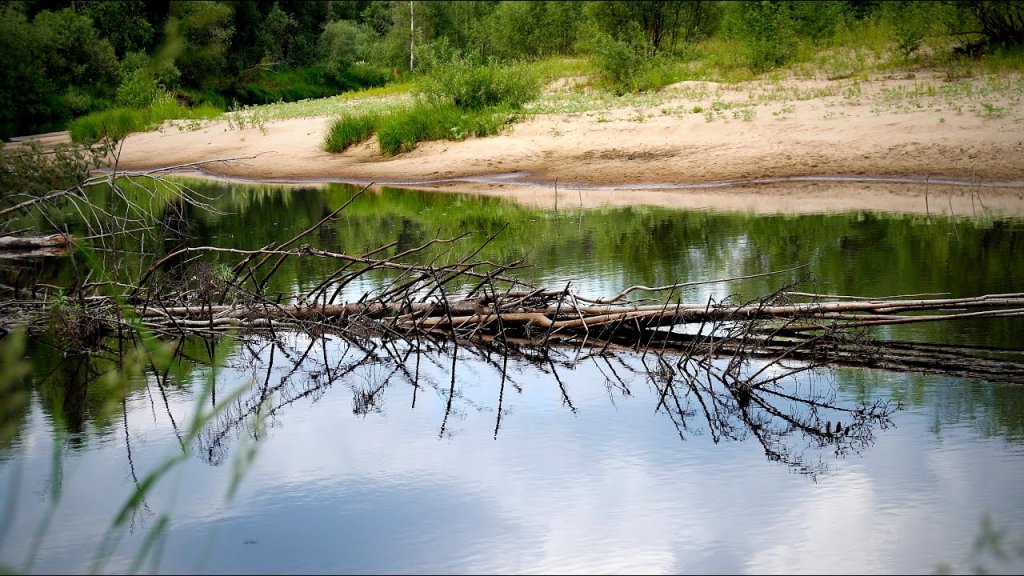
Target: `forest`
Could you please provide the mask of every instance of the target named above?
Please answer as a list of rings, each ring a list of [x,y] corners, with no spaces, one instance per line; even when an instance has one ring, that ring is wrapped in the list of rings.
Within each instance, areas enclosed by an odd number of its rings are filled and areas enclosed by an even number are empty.
[[[674,64],[699,61],[719,69],[742,70],[752,75],[797,62],[822,49],[869,44],[885,45],[911,59],[931,49],[951,58],[993,57],[1018,68],[1024,33],[1024,1],[959,0],[942,2],[849,0],[801,1],[535,1],[241,0],[237,1],[101,0],[19,0],[0,5],[0,50],[5,56],[0,75],[0,138],[65,129],[72,120],[99,113],[146,111],[157,120],[194,114],[211,115],[244,106],[331,96],[348,91],[408,81],[438,65],[457,59],[477,65],[534,61],[555,56],[584,58],[593,63],[602,79],[617,92],[647,90],[689,77]]]

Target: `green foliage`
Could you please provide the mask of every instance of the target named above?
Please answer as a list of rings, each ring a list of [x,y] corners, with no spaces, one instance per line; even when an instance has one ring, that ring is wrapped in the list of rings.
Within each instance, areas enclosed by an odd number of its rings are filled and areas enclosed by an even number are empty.
[[[499,2],[491,13],[474,29],[484,53],[502,58],[530,58],[571,53],[578,39],[584,20],[584,2],[548,0],[527,2]],[[458,47],[464,49],[468,47],[465,43],[455,43]]]
[[[357,62],[348,68],[343,76],[340,78],[339,83],[344,90],[359,90],[367,88],[378,87],[383,86],[394,80],[397,80],[397,76],[390,69],[380,66],[364,62]]]
[[[4,103],[0,108],[0,139],[15,135],[23,130],[40,129],[52,121],[51,108],[54,104],[52,97],[54,90],[53,84],[37,61],[40,47],[35,29],[29,22],[20,4],[4,3],[0,8],[0,52],[4,56],[3,72],[0,76],[0,100]]]
[[[279,65],[288,61],[289,53],[289,40],[297,35],[300,26],[293,16],[280,8],[279,4],[275,2],[267,14],[258,25],[256,35],[255,49],[261,56],[262,61],[274,65]]]
[[[323,65],[336,80],[341,80],[349,69],[357,62],[364,61],[370,52],[375,37],[371,29],[353,21],[345,20],[337,20],[326,25],[320,38],[320,47],[323,58]]]
[[[393,79],[392,71],[367,63],[360,62],[352,65],[337,79],[321,67],[308,67],[275,71],[262,74],[250,81],[239,84],[230,93],[231,98],[245,104],[270,104],[280,102],[295,102],[306,99],[330,97],[346,91],[360,90],[366,88],[383,86]]]
[[[218,2],[206,2],[195,0],[184,0],[173,3],[165,32],[168,43],[180,46],[180,52],[175,54],[174,62],[181,73],[182,81],[194,87],[223,86],[227,84],[226,70],[228,49],[235,31],[232,22],[233,10],[230,5]]]
[[[36,141],[24,146],[0,145],[0,166],[4,166],[5,170],[0,170],[0,208],[7,208],[19,201],[24,200],[25,196],[38,197],[55,190],[69,189],[81,183],[89,177],[90,170],[105,166],[110,148],[106,146],[82,147],[59,144],[51,151],[44,151]],[[14,222],[6,219],[0,226],[0,234],[11,232],[5,228]]]
[[[681,78],[673,71],[670,58],[661,54],[655,54],[652,47],[638,34],[631,36],[629,40],[618,39],[599,33],[594,38],[593,44],[587,49],[593,52],[600,84],[618,95],[656,90]]]
[[[118,142],[130,133],[152,129],[169,119],[210,119],[220,115],[220,110],[208,105],[188,108],[177,102],[174,97],[162,91],[146,108],[135,108],[117,107],[93,113],[76,119],[69,124],[68,128],[73,142],[85,144],[89,144],[105,139]]]
[[[794,30],[795,23],[787,3],[763,1],[760,2],[744,2],[739,5],[738,18],[738,31],[747,43],[749,52],[748,61],[750,67],[756,71],[764,71],[788,63],[797,51],[797,37]]]
[[[94,0],[81,4],[81,12],[90,18],[100,37],[105,39],[110,43],[118,57],[122,58],[131,52],[144,52],[152,48],[155,37],[155,25],[159,22],[148,20],[152,16],[147,9],[146,0]]]
[[[143,108],[152,104],[160,93],[157,82],[146,68],[139,68],[127,74],[116,91],[116,104],[121,107],[132,108]]]
[[[277,102],[292,102],[308,98],[321,98],[335,95],[338,90],[335,83],[327,79],[322,69],[312,68],[300,68],[302,69],[284,70],[266,73],[251,81],[243,83],[236,87],[231,94],[233,98],[245,104],[267,104]]]
[[[883,21],[891,27],[893,38],[899,51],[905,59],[912,55],[919,50],[925,38],[934,32],[937,20],[934,8],[937,4],[933,2],[915,1],[901,1],[897,2],[888,2],[883,5],[882,13]]]
[[[508,107],[495,107],[479,110],[463,110],[449,103],[435,103],[420,100],[410,108],[381,114],[371,112],[343,116],[334,123],[328,133],[324,146],[328,152],[340,152],[357,143],[366,140],[376,132],[381,153],[391,155],[412,150],[418,142],[437,140],[459,140],[469,137],[477,137],[498,134],[515,116]]]
[[[421,101],[409,109],[382,116],[376,129],[381,152],[391,155],[412,150],[418,142],[445,139],[458,139],[466,135],[464,124],[467,116],[452,104],[432,104]]]
[[[994,72],[1010,70],[1020,71],[1024,71],[1024,46],[1010,46],[1008,47],[998,47],[993,50],[986,60],[986,64],[989,70]]]
[[[966,12],[977,23],[985,42],[991,47],[1011,47],[1024,45],[1024,3],[1020,0],[961,0],[956,6],[961,9],[961,13]]]
[[[590,55],[598,84],[620,95],[655,89],[682,78],[741,80],[780,66],[808,62],[832,75],[856,74],[876,65],[897,66],[920,54],[920,63],[940,64],[957,40],[966,57],[1000,50],[997,67],[1018,69],[1012,51],[1024,39],[1024,3],[983,0],[878,2],[765,0],[729,2],[664,0],[608,1],[394,2],[189,1],[148,3],[141,0],[80,2],[60,1],[0,3],[0,52],[6,57],[0,87],[0,136],[61,129],[73,118],[113,107],[146,109],[166,89],[187,105],[205,102],[221,107],[232,99],[246,105],[318,98],[422,75],[426,94],[471,110],[501,104],[516,108],[536,96],[532,81],[513,62],[556,55]]]
[[[441,103],[448,102],[458,108],[474,111],[496,106],[503,106],[517,110],[540,95],[539,78],[529,66],[519,63],[501,64],[494,60],[482,65],[474,59],[455,55],[449,60],[432,65],[427,75],[421,79],[421,92],[431,101]]]
[[[715,25],[714,13],[717,9],[709,7],[710,2],[695,2],[647,0],[636,1],[624,0],[602,0],[588,3],[587,8],[589,14],[604,33],[615,39],[633,44],[647,44],[652,54],[674,50],[681,35],[692,40],[707,34],[708,30]],[[688,25],[683,31],[682,24]]]
[[[365,141],[370,138],[376,129],[379,117],[376,113],[370,113],[346,115],[335,121],[328,132],[324,147],[326,151],[335,153],[342,152],[351,146]]]
[[[30,390],[28,378],[30,366],[26,358],[26,336],[24,328],[18,328],[11,332],[0,335],[0,395],[4,400],[0,405],[0,449],[5,450],[9,448],[17,437],[30,401]]]
[[[113,49],[107,41],[99,36],[88,17],[69,9],[54,12],[43,10],[30,23],[21,4],[5,3],[0,9],[0,53],[4,54],[3,72],[0,76],[0,136],[5,137],[21,132],[31,132],[58,129],[71,115],[102,107],[109,100],[118,81],[120,71]]]
[[[114,85],[119,75],[119,66],[113,48],[107,40],[100,37],[88,16],[78,14],[73,9],[67,8],[56,12],[42,11],[35,17],[34,24],[38,32],[37,39],[41,44],[42,65],[51,77],[60,79],[66,85],[108,87]]]
[[[76,119],[70,123],[68,128],[73,142],[85,144],[93,143],[105,138],[115,141],[122,139],[130,133],[148,129],[153,126],[149,121],[148,114],[141,110],[120,107],[90,114]]]

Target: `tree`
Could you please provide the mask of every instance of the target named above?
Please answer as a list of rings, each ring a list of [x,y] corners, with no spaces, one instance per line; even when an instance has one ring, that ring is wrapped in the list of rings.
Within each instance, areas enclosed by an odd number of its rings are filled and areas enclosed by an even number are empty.
[[[738,5],[739,15],[739,33],[750,45],[750,66],[755,70],[765,70],[788,62],[795,52],[797,45],[796,26],[789,2],[765,1],[742,2]]]
[[[527,2],[517,1],[506,1],[499,4],[487,18],[485,25],[486,40],[490,42],[487,52],[504,57],[536,56],[569,53],[575,44],[583,17],[584,6],[583,2],[561,1]],[[481,38],[481,47],[485,41]]]
[[[172,4],[166,34],[172,41],[176,39],[181,41],[181,51],[175,62],[180,71],[184,82],[197,87],[224,86],[228,52],[234,31],[232,7],[224,3],[187,0]]]
[[[641,31],[654,54],[667,46],[674,47],[684,9],[688,3],[680,0],[647,0],[635,1],[613,0],[591,2],[588,9],[602,29],[616,39],[630,41],[631,39],[623,37],[636,25]]]
[[[978,24],[980,32],[988,45],[1004,47],[1009,46],[1019,46],[1024,44],[1024,0],[963,0],[956,3],[958,7],[972,15]]]
[[[44,66],[49,77],[54,79],[59,87],[78,86],[89,86],[100,90],[115,86],[119,77],[119,66],[113,47],[105,38],[100,37],[90,18],[69,8],[54,12],[44,11],[39,13],[34,20]]]
[[[142,0],[104,0],[84,3],[82,13],[90,17],[99,35],[111,44],[118,58],[123,58],[127,53],[135,51],[148,51],[153,48],[156,35],[154,25],[148,18],[146,2]]]
[[[347,70],[358,61],[364,60],[369,53],[374,39],[373,32],[367,27],[350,20],[337,20],[326,25],[320,39],[321,52],[325,67],[337,80],[341,80]]]
[[[53,119],[54,95],[54,86],[40,63],[39,44],[35,29],[28,21],[24,8],[17,4],[11,3],[0,6],[0,52],[4,58],[4,64],[0,68],[0,99],[4,104],[0,109],[0,138],[6,138],[23,132],[46,128]]]
[[[275,2],[258,28],[256,39],[256,48],[261,57],[261,61],[279,65],[287,64],[290,60],[290,50],[291,46],[289,39],[294,38],[299,31],[299,24],[292,16],[280,8],[279,4]]]

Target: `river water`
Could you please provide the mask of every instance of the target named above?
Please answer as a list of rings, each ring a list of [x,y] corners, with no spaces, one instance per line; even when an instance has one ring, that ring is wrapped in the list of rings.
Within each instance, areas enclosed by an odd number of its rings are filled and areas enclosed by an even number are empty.
[[[866,426],[863,441],[845,452],[781,425],[767,442],[733,416],[711,420],[696,402],[672,409],[646,355],[627,352],[601,355],[561,348],[545,359],[524,351],[504,361],[483,348],[440,346],[425,354],[366,349],[338,336],[282,334],[272,338],[183,344],[183,358],[164,375],[143,371],[126,387],[111,387],[82,375],[110,368],[97,359],[65,359],[60,351],[31,341],[31,380],[19,393],[5,392],[5,432],[0,445],[1,565],[32,572],[363,573],[927,573],[941,570],[1021,572],[1024,562],[1024,386],[943,376],[847,368],[806,373],[785,385],[792,394],[819,394],[843,410],[882,402],[893,411]],[[337,252],[362,253],[394,241],[393,254],[433,239],[476,230],[469,243],[502,231],[477,258],[533,265],[515,273],[538,285],[606,297],[634,284],[653,286],[798,268],[788,273],[687,288],[683,301],[756,298],[796,281],[795,289],[869,297],[941,292],[955,297],[1024,291],[1024,221],[989,215],[955,218],[865,212],[774,216],[643,207],[557,212],[523,208],[499,199],[387,189],[362,194],[334,220],[303,242]],[[354,196],[354,187],[286,188],[194,183],[222,213],[183,210],[193,245],[254,248],[292,237]],[[1023,349],[1024,317],[891,328],[885,335],[905,340]],[[268,289],[286,294],[309,292],[338,265],[322,261],[288,263],[273,276]],[[118,511],[149,474],[176,458],[120,528],[112,526]],[[350,301],[393,280],[383,272],[338,292]],[[69,264],[47,260],[39,266],[40,281],[58,282]],[[189,435],[195,409],[211,401],[222,410]],[[853,412],[837,412],[849,428]]]

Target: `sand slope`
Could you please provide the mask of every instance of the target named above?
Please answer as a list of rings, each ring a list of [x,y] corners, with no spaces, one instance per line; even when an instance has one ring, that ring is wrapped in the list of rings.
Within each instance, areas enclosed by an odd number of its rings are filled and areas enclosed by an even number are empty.
[[[265,133],[255,128],[233,129],[221,121],[193,131],[171,128],[127,137],[118,162],[121,169],[143,170],[229,158],[245,159],[203,164],[204,171],[219,176],[290,181],[324,180],[404,182],[407,186],[505,195],[536,204],[553,205],[557,180],[563,206],[638,203],[767,211],[808,211],[862,209],[970,214],[983,209],[1024,215],[1024,82],[1017,76],[946,81],[941,73],[919,72],[864,81],[793,80],[725,85],[687,81],[666,88],[647,105],[622,99],[620,105],[587,112],[531,115],[501,135],[487,138],[423,143],[410,152],[390,157],[381,156],[374,140],[337,155],[320,149],[332,118],[301,118],[267,123]],[[790,182],[756,186],[678,187],[744,178],[843,175],[928,178],[928,185],[893,182]],[[985,187],[942,184],[943,179],[984,181]],[[421,182],[440,179],[464,179],[460,181]],[[500,179],[515,172],[514,182]]]

